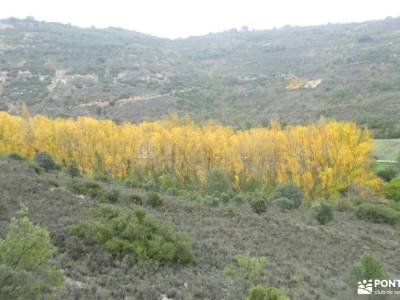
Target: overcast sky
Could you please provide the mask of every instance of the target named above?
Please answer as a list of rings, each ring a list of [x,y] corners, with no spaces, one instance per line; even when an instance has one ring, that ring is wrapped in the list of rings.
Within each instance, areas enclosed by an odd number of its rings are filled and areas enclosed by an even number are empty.
[[[267,29],[288,24],[293,25],[310,25],[382,19],[388,16],[396,17],[400,15],[400,0],[256,0],[124,0],[0,0],[0,18],[32,16],[39,20],[62,22],[85,27],[94,26],[101,28],[111,26],[124,28],[162,37],[175,38],[206,34],[210,32],[217,32],[246,25],[251,29]]]

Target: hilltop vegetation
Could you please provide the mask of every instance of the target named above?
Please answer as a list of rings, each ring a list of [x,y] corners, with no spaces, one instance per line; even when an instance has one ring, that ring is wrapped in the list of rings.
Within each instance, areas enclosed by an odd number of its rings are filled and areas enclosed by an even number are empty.
[[[17,112],[24,101],[34,112],[54,116],[66,116],[89,115],[97,117],[138,122],[145,119],[159,119],[173,109],[181,114],[190,113],[196,122],[212,118],[237,128],[248,128],[277,119],[282,123],[300,123],[318,120],[321,115],[368,124],[376,136],[387,137],[396,137],[400,136],[398,103],[400,78],[397,71],[400,64],[399,52],[400,48],[400,18],[369,22],[307,27],[286,27],[274,30],[253,31],[245,30],[232,30],[221,33],[176,40],[163,39],[116,28],[99,29],[91,28],[86,29],[54,23],[39,22],[30,18],[26,20],[8,19],[0,21],[0,107],[13,113]]]

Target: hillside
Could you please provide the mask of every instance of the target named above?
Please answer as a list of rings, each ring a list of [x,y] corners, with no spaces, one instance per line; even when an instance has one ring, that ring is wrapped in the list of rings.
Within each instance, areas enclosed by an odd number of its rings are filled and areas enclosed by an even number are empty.
[[[92,28],[85,29],[62,24],[41,22],[31,19],[6,19],[0,21],[0,104],[2,109],[15,113],[24,101],[32,112],[55,116],[91,115],[100,118],[109,118],[137,122],[144,119],[156,119],[174,110],[181,114],[188,113],[197,121],[213,118],[238,128],[264,124],[272,119],[278,119],[283,123],[299,123],[313,121],[323,116],[354,120],[369,125],[378,136],[394,137],[399,135],[398,122],[400,115],[398,107],[400,80],[398,73],[400,65],[400,18],[379,21],[307,27],[285,27],[281,29],[260,31],[232,30],[221,33],[175,40],[163,39],[117,28],[98,29]]]
[[[351,268],[364,251],[374,251],[383,263],[391,279],[400,277],[398,249],[399,231],[388,225],[371,223],[357,219],[350,211],[343,212],[337,211],[333,221],[324,226],[318,224],[306,207],[287,212],[270,205],[266,214],[256,215],[245,202],[241,206],[229,205],[212,206],[190,201],[184,196],[170,196],[162,193],[164,203],[162,207],[141,206],[147,213],[169,223],[192,240],[196,261],[193,265],[168,267],[150,263],[132,264],[129,260],[115,261],[101,247],[84,245],[80,240],[70,234],[69,226],[87,218],[90,209],[98,204],[100,200],[73,193],[70,186],[74,182],[83,182],[89,178],[72,179],[62,171],[40,172],[30,162],[14,160],[3,156],[0,160],[0,196],[1,200],[0,221],[0,234],[4,235],[5,227],[14,215],[21,202],[28,206],[30,219],[50,230],[51,241],[57,246],[56,264],[64,270],[65,286],[57,295],[57,299],[139,299],[146,300],[161,299],[161,295],[169,294],[171,299],[239,299],[241,282],[231,280],[224,275],[224,268],[232,262],[235,255],[247,252],[255,256],[268,256],[268,262],[266,266],[264,283],[281,287],[293,299],[353,299],[354,292],[343,281]],[[118,189],[122,195],[114,205],[128,211],[140,208],[128,199],[133,192],[144,197],[146,191],[115,182],[95,181],[105,189]]]

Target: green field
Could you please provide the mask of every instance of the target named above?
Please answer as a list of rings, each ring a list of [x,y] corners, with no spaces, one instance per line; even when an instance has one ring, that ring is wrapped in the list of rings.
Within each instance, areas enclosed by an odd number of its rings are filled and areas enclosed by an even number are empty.
[[[400,139],[374,139],[374,145],[372,153],[374,157],[375,158],[381,160],[397,160],[400,150]]]

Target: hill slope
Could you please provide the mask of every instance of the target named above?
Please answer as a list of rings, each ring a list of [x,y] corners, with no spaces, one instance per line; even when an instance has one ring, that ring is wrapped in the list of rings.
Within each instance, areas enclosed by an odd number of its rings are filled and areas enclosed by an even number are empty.
[[[389,226],[360,221],[351,212],[335,212],[335,219],[326,226],[319,225],[306,208],[284,213],[272,205],[266,214],[257,215],[245,204],[239,207],[231,206],[214,207],[192,202],[187,199],[162,195],[165,204],[159,208],[143,207],[147,212],[172,225],[193,241],[196,264],[184,267],[164,267],[153,264],[131,264],[127,261],[112,261],[109,255],[99,247],[88,247],[69,234],[69,226],[87,218],[90,208],[97,204],[98,200],[74,194],[70,191],[71,178],[59,171],[37,174],[30,163],[1,158],[0,163],[0,235],[4,235],[6,225],[14,215],[21,202],[29,206],[29,216],[35,222],[47,227],[50,232],[52,241],[58,247],[57,264],[65,270],[65,287],[58,295],[57,299],[136,299],[151,300],[160,299],[161,295],[173,290],[175,294],[174,299],[236,299],[240,292],[240,284],[228,280],[223,274],[224,268],[232,262],[234,256],[248,251],[252,256],[268,256],[269,260],[265,270],[266,275],[265,284],[280,286],[293,299],[353,299],[354,291],[346,286],[343,281],[348,272],[364,251],[373,251],[383,263],[391,278],[398,278],[400,261],[398,251],[399,231]],[[127,210],[139,208],[127,200],[132,191],[143,196],[144,190],[128,188],[121,184],[97,182],[108,189],[114,188],[120,190],[122,198],[114,205]]]
[[[274,118],[289,123],[306,122],[317,119],[322,115],[368,123],[376,129],[389,128],[389,132],[380,130],[380,135],[389,136],[397,134],[391,122],[397,124],[400,116],[398,105],[400,90],[400,77],[398,72],[400,65],[400,18],[350,24],[307,27],[287,27],[276,30],[254,31],[230,31],[198,37],[176,40],[163,39],[117,28],[99,29],[85,29],[61,24],[40,22],[30,19],[8,19],[0,21],[0,103],[3,108],[15,113],[22,102],[26,102],[34,113],[44,113],[52,116],[61,115],[73,116],[83,114],[135,121],[162,117],[170,110],[192,114],[196,120],[214,118],[238,127],[260,124]]]

